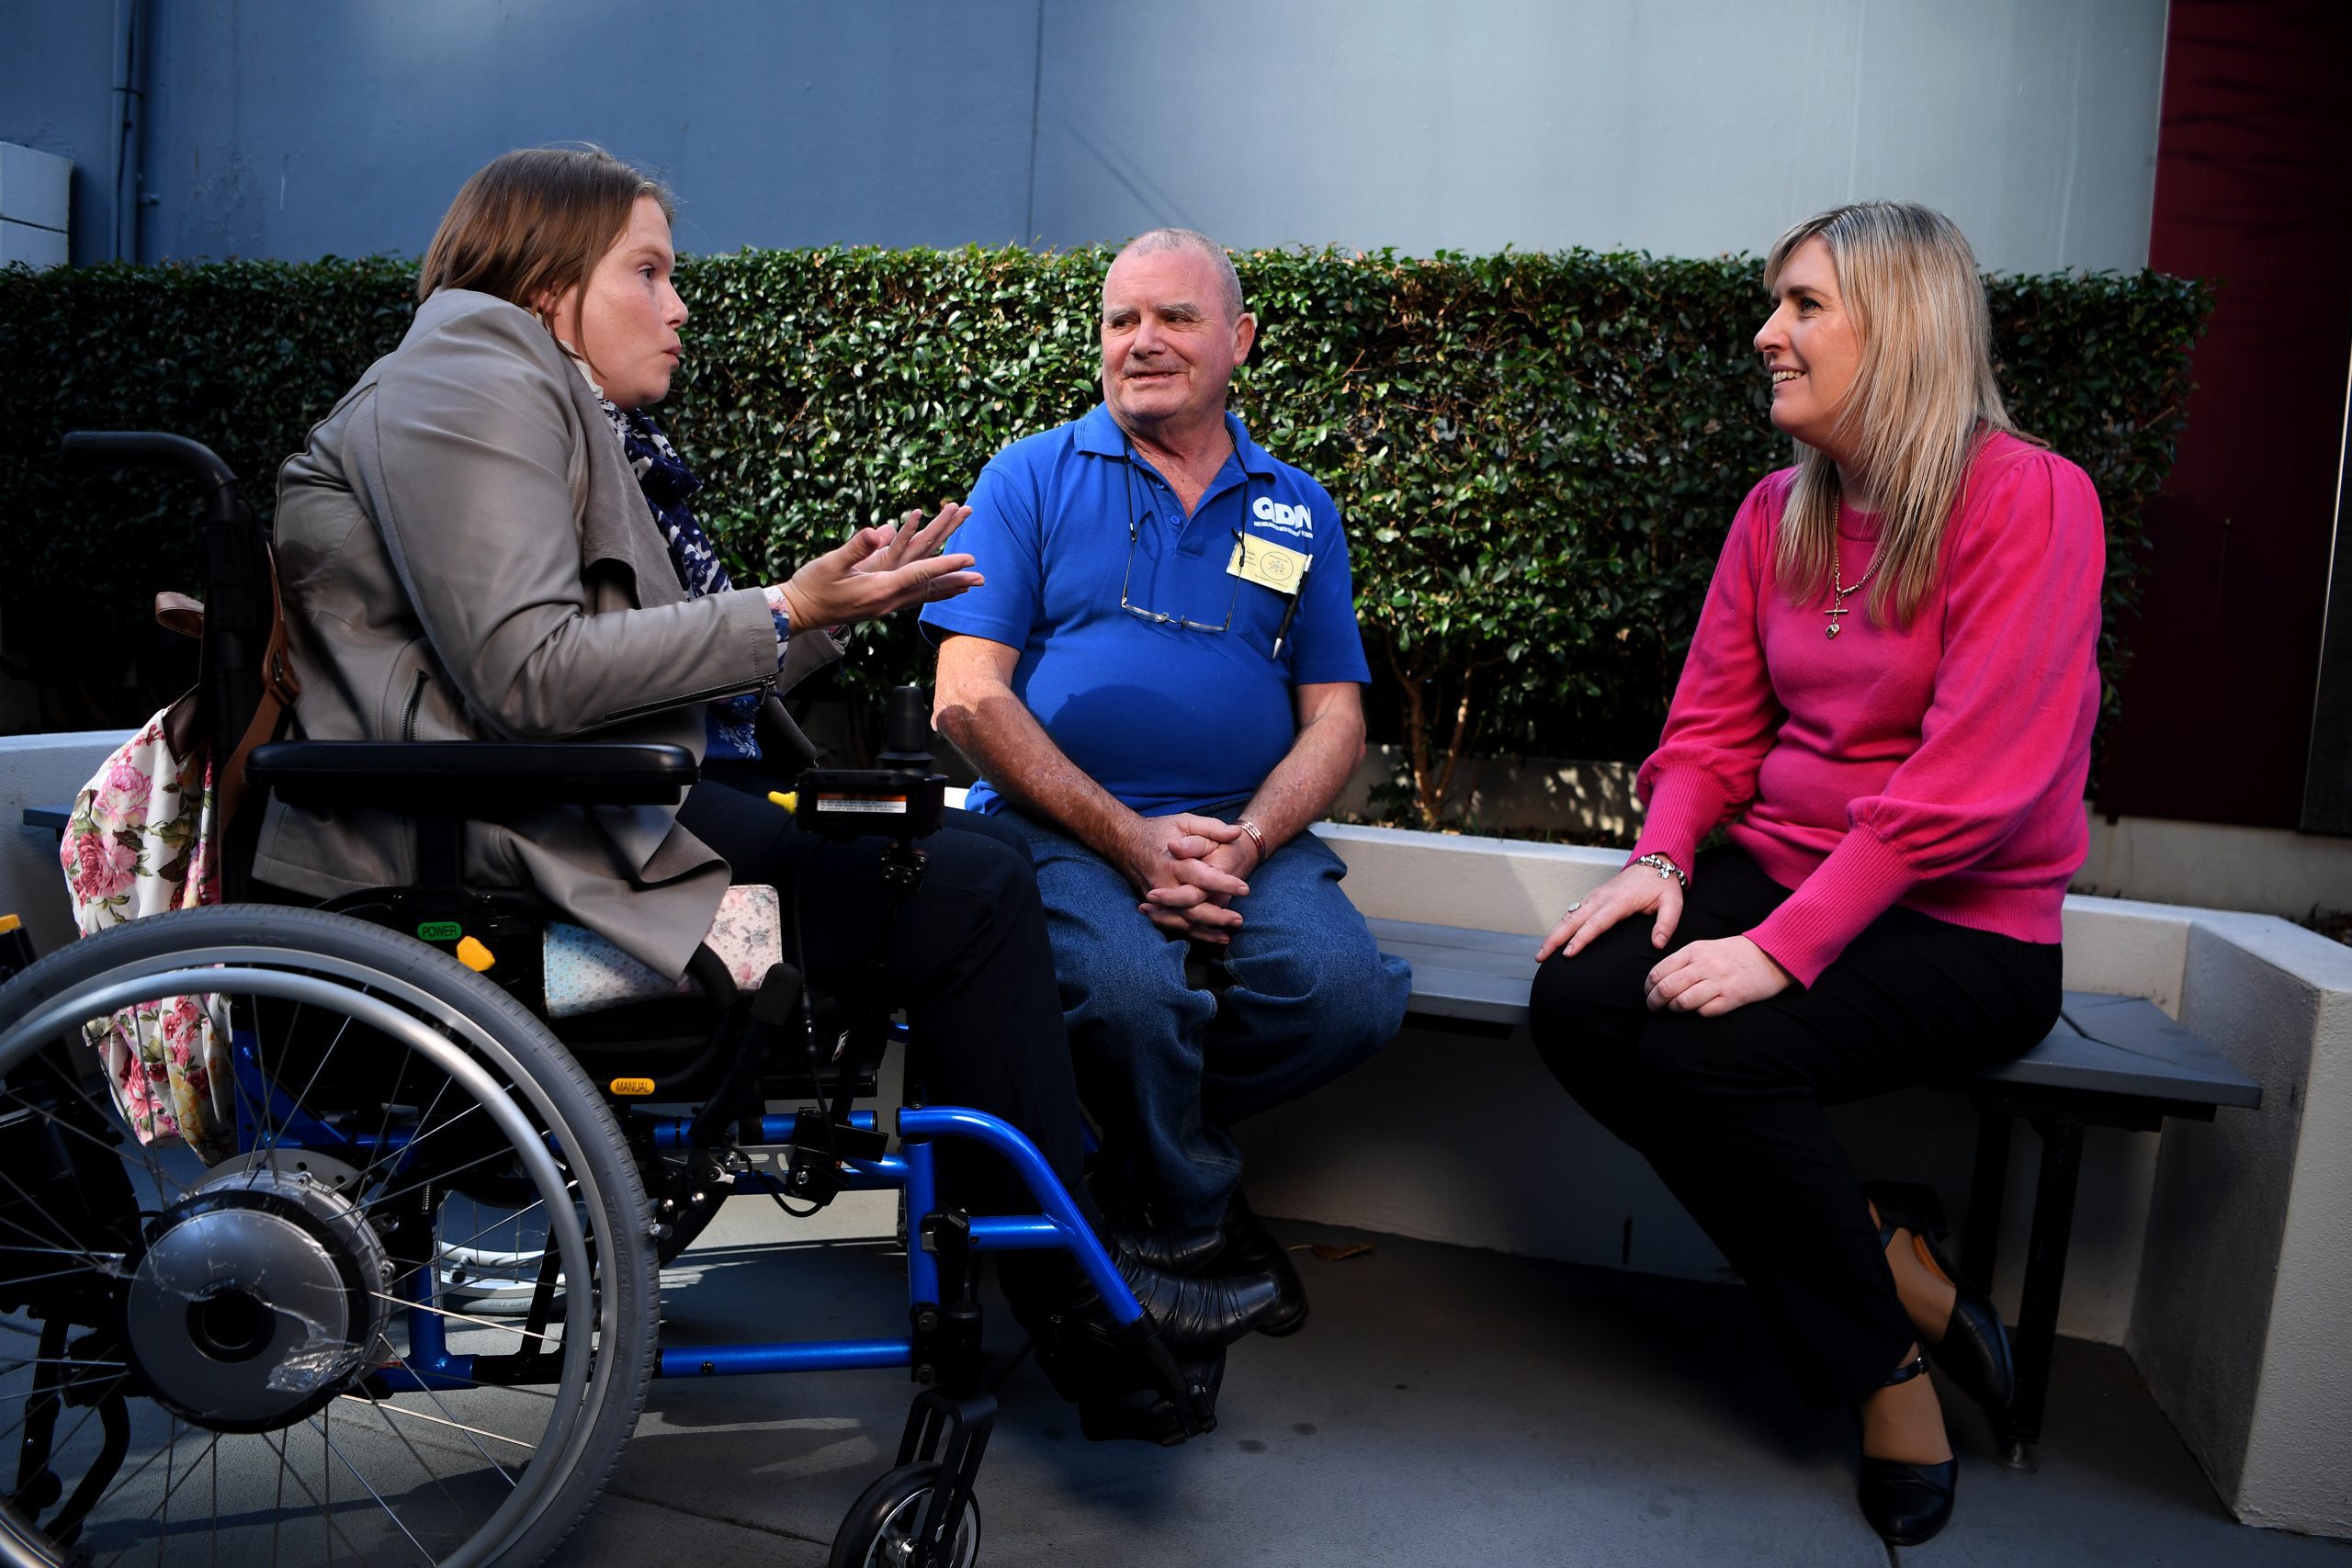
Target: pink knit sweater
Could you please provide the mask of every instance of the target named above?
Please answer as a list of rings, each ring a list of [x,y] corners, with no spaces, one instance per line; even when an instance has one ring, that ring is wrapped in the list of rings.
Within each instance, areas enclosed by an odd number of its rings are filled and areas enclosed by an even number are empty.
[[[2096,662],[2105,551],[2100,503],[2086,473],[2064,458],[2007,435],[1994,434],[1974,459],[1946,538],[1939,581],[1906,629],[1875,624],[1866,610],[1867,592],[1849,593],[1838,637],[1826,637],[1827,584],[1795,604],[1770,581],[1774,540],[1795,470],[1768,475],[1741,504],[1718,564],[1659,745],[1638,774],[1648,814],[1634,855],[1661,851],[1688,870],[1699,840],[1718,825],[1792,897],[1747,935],[1801,982],[1810,984],[1873,919],[1898,903],[1946,921],[2042,943],[2060,941],[2062,897],[2088,848],[2083,795],[2100,688]],[[1878,519],[1848,509],[1840,514],[1838,553],[1843,581],[1853,584],[1871,568]]]

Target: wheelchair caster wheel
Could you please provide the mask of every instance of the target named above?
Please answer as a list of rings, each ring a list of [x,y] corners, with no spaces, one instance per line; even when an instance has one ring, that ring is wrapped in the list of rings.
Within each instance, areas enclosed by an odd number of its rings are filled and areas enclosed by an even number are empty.
[[[940,1466],[934,1462],[904,1464],[887,1472],[866,1488],[847,1513],[832,1545],[828,1568],[904,1568],[914,1562],[915,1548],[940,1479]],[[971,1568],[977,1558],[981,1528],[977,1498],[967,1497],[946,1550],[930,1556],[930,1568]]]

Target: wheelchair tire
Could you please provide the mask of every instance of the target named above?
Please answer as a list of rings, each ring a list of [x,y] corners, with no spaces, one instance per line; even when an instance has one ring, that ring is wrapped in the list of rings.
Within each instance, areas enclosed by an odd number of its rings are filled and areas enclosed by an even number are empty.
[[[145,919],[73,943],[0,987],[0,1445],[21,1450],[37,1436],[36,1484],[0,1496],[0,1562],[48,1564],[89,1561],[425,1561],[444,1568],[536,1563],[554,1551],[600,1495],[642,1405],[656,1348],[657,1288],[645,1199],[630,1153],[595,1088],[543,1024],[483,977],[415,939],[337,914],[266,906],[230,906]],[[197,992],[225,998],[242,1152],[209,1168],[183,1147],[149,1147],[124,1127],[78,1025],[135,1002]],[[458,1224],[467,1245],[535,1248],[551,1284],[532,1317],[495,1319],[435,1305]]]
[[[861,1494],[844,1517],[829,1557],[829,1568],[896,1568],[905,1561],[938,1480],[940,1466],[933,1461],[899,1466],[878,1478]],[[977,1498],[968,1500],[946,1559],[933,1568],[969,1568],[977,1561],[981,1526]]]

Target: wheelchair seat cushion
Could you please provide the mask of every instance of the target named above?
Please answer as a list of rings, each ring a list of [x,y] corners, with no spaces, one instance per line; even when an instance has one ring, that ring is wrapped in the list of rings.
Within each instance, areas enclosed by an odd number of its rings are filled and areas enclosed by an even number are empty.
[[[699,994],[700,987],[690,976],[670,980],[585,928],[552,921],[545,927],[542,953],[546,1006],[550,1020],[572,1017],[645,998]],[[782,961],[780,903],[775,888],[761,886],[738,886],[728,888],[703,942],[724,964],[740,990],[755,990],[770,966]]]

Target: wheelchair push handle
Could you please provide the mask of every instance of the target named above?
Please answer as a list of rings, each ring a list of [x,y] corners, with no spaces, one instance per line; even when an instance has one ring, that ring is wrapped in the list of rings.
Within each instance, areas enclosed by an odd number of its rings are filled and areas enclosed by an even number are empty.
[[[88,463],[175,468],[205,488],[209,499],[209,517],[222,522],[244,516],[237,475],[213,450],[194,439],[168,433],[138,431],[76,431],[64,434],[60,445],[65,457]]]

